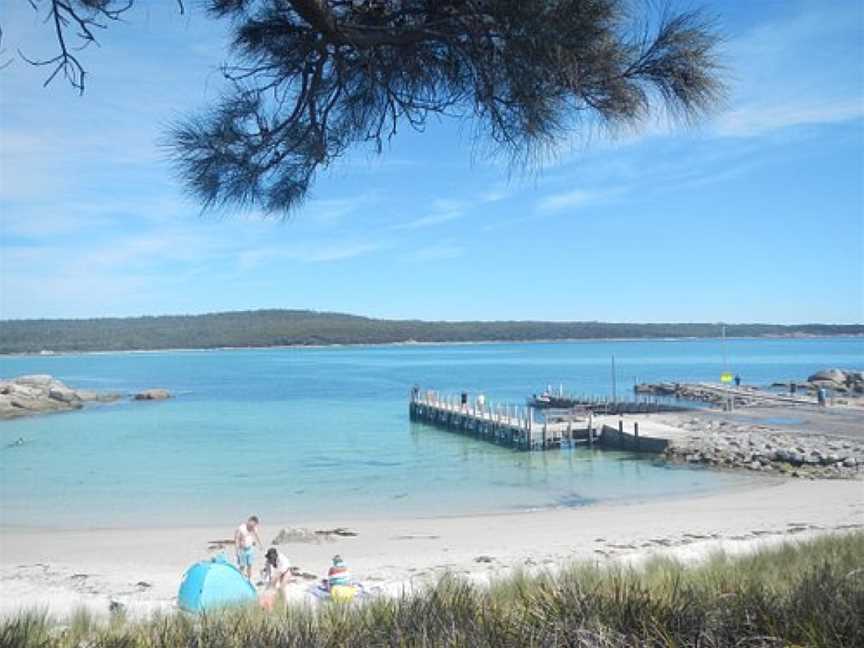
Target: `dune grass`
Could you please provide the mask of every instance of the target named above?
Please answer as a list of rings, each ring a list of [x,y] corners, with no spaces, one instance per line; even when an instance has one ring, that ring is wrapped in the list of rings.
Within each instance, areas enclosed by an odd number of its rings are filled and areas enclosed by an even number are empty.
[[[454,577],[446,577],[422,593],[352,605],[326,604],[317,609],[297,605],[269,615],[256,608],[235,609],[198,617],[181,614],[157,615],[145,621],[99,620],[81,610],[62,622],[37,612],[23,613],[0,624],[0,645],[27,648],[41,647],[138,648],[283,646],[287,647],[360,646],[484,646],[490,648],[536,646],[748,646],[808,646],[821,647],[864,646],[864,532],[855,532],[798,543],[791,543],[735,559],[719,554],[696,566],[686,567],[670,559],[656,558],[637,569],[576,564],[554,575],[518,573],[481,588]]]

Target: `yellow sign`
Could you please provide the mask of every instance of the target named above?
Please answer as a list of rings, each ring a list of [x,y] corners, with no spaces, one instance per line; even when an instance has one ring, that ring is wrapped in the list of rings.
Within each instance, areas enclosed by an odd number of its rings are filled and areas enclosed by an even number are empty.
[[[733,382],[734,378],[732,373],[728,372],[724,372],[723,374],[722,372],[720,379],[722,383],[729,383]]]

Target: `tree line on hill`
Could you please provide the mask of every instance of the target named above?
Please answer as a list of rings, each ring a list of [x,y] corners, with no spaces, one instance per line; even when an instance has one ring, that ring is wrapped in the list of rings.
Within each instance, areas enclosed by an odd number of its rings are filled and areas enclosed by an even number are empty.
[[[376,319],[345,314],[300,310],[259,310],[208,314],[86,319],[41,319],[0,321],[0,353],[72,352],[237,347],[264,347],[290,345],[375,344],[397,343],[527,341],[580,339],[718,337],[722,330],[717,323],[654,323],[648,324],[592,322],[494,321],[470,321],[458,322]],[[864,335],[864,325],[804,324],[800,325],[750,324],[726,324],[726,336],[740,337]]]

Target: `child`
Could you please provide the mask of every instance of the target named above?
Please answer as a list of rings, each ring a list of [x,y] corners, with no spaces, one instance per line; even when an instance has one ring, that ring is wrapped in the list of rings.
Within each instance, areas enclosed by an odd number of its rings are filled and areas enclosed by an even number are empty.
[[[331,589],[335,586],[347,586],[351,585],[351,578],[350,571],[340,555],[335,555],[332,560],[332,565],[328,571],[328,577],[326,580],[326,585],[327,589]]]

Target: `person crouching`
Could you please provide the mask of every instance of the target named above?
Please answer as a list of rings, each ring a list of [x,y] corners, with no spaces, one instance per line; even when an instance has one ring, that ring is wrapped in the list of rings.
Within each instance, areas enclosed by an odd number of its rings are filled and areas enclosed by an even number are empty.
[[[287,557],[274,547],[270,547],[265,554],[265,566],[267,588],[260,598],[260,605],[269,611],[273,609],[277,598],[281,595],[283,602],[287,600],[287,588],[294,580],[290,562]]]

